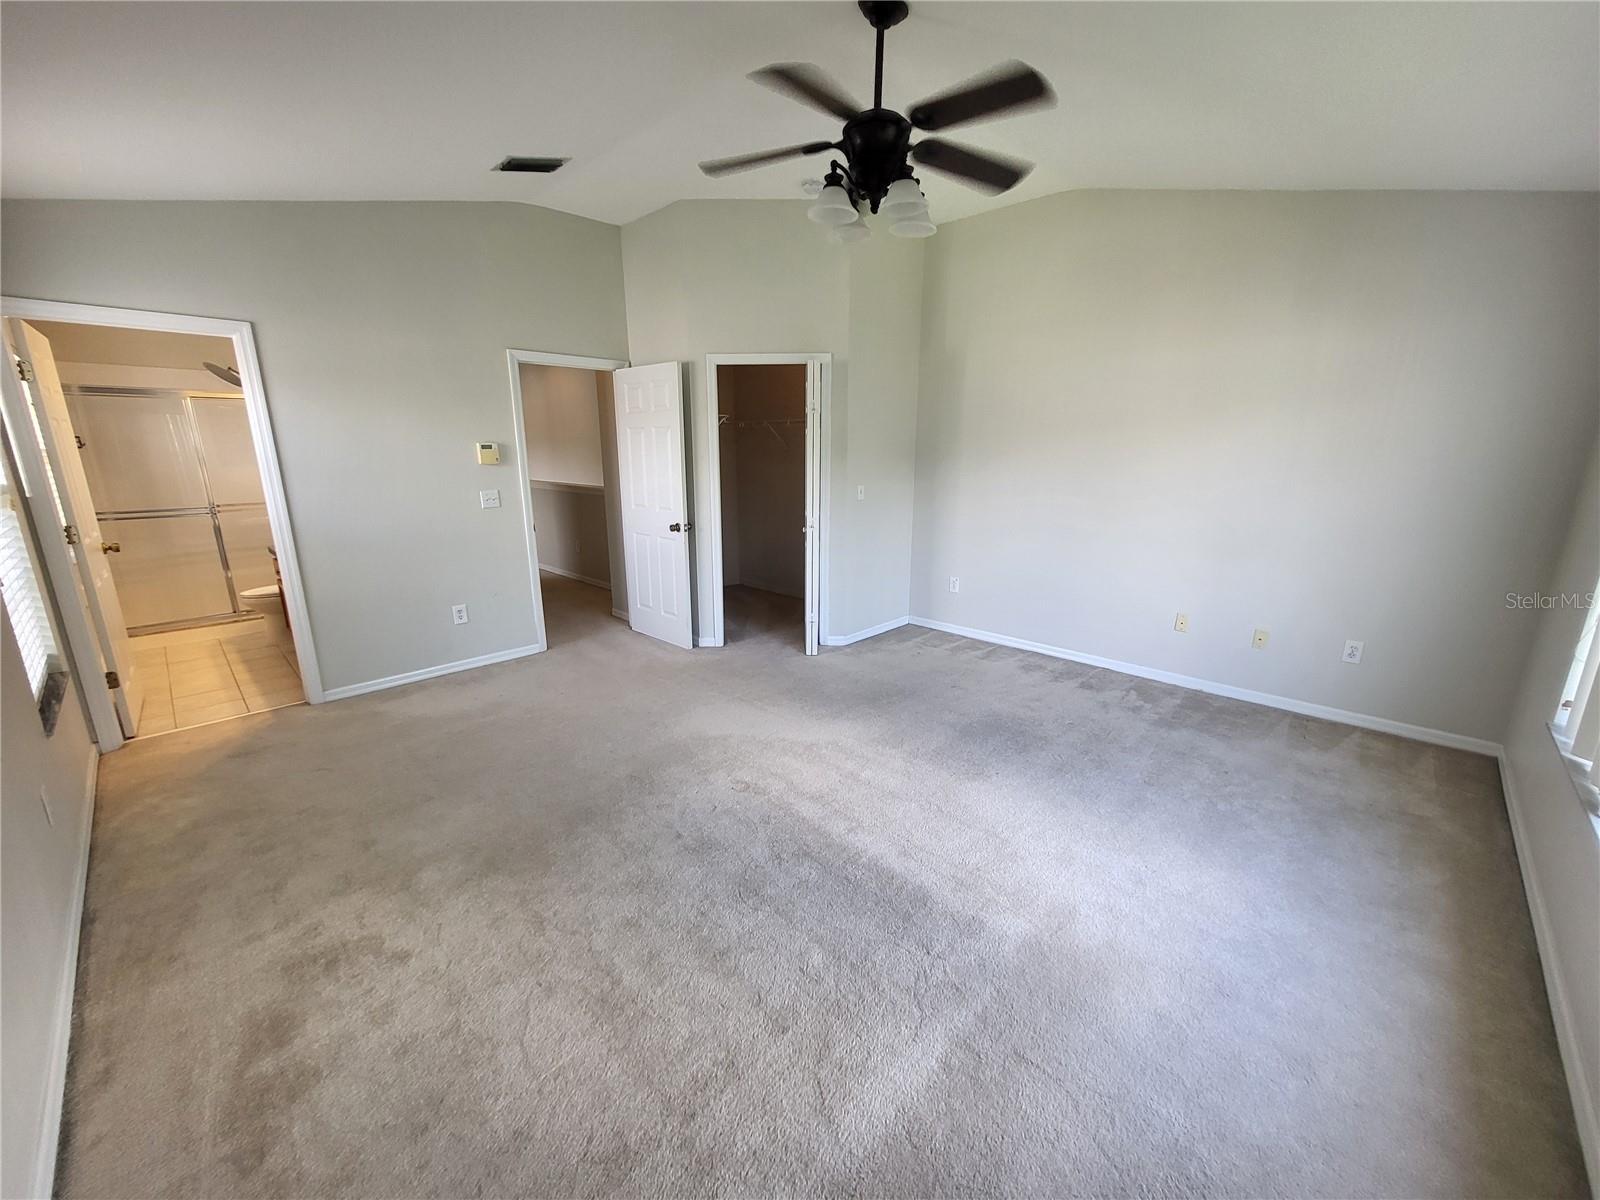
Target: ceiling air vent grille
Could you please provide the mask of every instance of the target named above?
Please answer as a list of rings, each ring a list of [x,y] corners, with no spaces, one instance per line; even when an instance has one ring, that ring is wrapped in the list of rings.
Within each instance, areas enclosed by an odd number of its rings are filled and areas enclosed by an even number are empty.
[[[495,170],[505,172],[538,173],[548,174],[557,170],[570,160],[565,158],[508,156],[496,166]]]

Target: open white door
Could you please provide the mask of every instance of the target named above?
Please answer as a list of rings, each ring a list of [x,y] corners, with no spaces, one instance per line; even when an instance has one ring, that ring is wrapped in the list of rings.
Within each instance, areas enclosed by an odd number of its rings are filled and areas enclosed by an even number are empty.
[[[634,630],[684,648],[693,648],[688,531],[692,528],[687,507],[680,363],[673,362],[618,369],[613,372],[622,531],[627,579],[630,625]]]
[[[48,339],[29,323],[14,319],[6,321],[6,338],[32,409],[30,422],[38,436],[77,580],[76,596],[57,596],[58,603],[82,602],[99,643],[105,678],[124,736],[133,737],[136,732],[143,701],[128,643],[126,626],[107,556],[119,548],[103,540],[61,384]],[[59,522],[35,518],[41,530],[48,531]],[[95,681],[80,679],[81,686],[91,687]]]

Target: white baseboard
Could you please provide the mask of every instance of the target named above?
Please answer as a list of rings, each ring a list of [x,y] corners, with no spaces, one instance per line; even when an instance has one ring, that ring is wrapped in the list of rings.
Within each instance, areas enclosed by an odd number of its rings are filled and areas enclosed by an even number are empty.
[[[612,611],[612,615],[625,623],[629,623],[629,614],[624,610],[613,607]]]
[[[549,565],[541,562],[538,570],[580,582],[609,591],[611,590],[611,584],[607,581],[585,576],[573,571]]]
[[[324,694],[325,700],[334,701],[401,686],[449,674],[521,658],[542,652],[546,647],[542,644],[524,646],[383,678],[327,690]]]
[[[1559,1049],[1565,1072],[1583,1156],[1586,1164],[1592,1195],[1600,1200],[1600,1118],[1580,1048],[1575,1021],[1563,981],[1563,975],[1534,856],[1527,851],[1520,797],[1509,762],[1503,752],[1498,759],[1506,806],[1535,935]]]
[[[100,756],[97,749],[91,756],[86,777],[80,854],[75,870],[73,888],[67,920],[67,946],[59,977],[56,1014],[53,1024],[43,1115],[35,1157],[35,1168],[32,1196],[51,1197],[53,1189],[64,1108],[65,1090],[80,938],[84,910],[98,768]]]
[[[1494,756],[1500,755],[1501,745],[1495,742],[1275,695],[1074,651],[1064,648],[920,617],[912,616],[911,624],[971,638],[977,640],[1047,655],[1189,689],[1424,742]]]
[[[912,618],[903,616],[887,621],[875,626],[844,635],[829,635],[820,639],[823,645],[834,647],[847,646],[904,626],[911,622]]]

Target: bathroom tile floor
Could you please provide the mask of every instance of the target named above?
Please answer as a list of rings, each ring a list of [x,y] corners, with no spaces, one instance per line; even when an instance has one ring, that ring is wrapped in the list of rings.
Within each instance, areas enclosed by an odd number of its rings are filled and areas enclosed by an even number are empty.
[[[138,731],[142,737],[305,701],[294,657],[275,643],[261,621],[248,621],[133,637],[131,641],[135,667],[142,682],[145,700]]]

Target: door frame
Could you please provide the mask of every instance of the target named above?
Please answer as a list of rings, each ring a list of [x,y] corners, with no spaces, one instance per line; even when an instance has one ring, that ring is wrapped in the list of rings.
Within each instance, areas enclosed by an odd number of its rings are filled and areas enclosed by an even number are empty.
[[[529,572],[533,612],[536,628],[535,653],[548,649],[533,511],[532,490],[527,457],[524,404],[519,367],[524,364],[553,366],[595,371],[612,371],[631,365],[627,360],[584,356],[510,348],[506,351],[512,403],[513,439]]]
[[[726,353],[705,355],[706,384],[700,424],[706,467],[706,535],[699,544],[707,548],[711,637],[698,640],[699,645],[724,646],[725,640],[722,522],[722,496],[717,369],[721,366],[771,365],[804,365],[808,367],[806,463],[807,501],[806,523],[817,536],[808,538],[807,574],[817,588],[816,643],[825,645],[828,627],[828,581],[831,468],[831,353]]]
[[[246,321],[5,296],[0,296],[0,316],[30,321],[53,321],[170,333],[193,334],[227,338],[232,342],[271,530],[304,693],[309,704],[325,701],[315,644],[264,383],[251,323]],[[79,604],[73,579],[60,577],[61,556],[46,555],[50,584],[61,607]],[[97,696],[99,689],[83,687],[93,715],[101,698],[109,708],[109,695]]]

